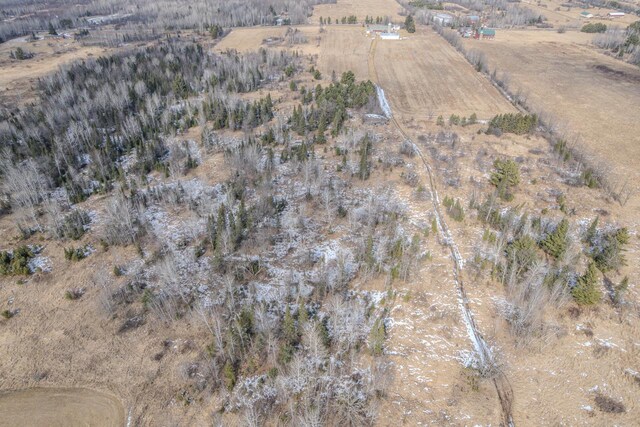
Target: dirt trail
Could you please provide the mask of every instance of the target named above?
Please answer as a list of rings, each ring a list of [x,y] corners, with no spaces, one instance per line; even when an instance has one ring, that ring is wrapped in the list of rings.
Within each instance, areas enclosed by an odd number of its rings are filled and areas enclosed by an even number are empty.
[[[403,127],[393,115],[387,100],[383,98],[380,103],[389,107],[384,109],[390,119],[406,141],[410,142],[420,157],[428,176],[429,188],[440,235],[450,250],[453,266],[454,277],[457,289],[459,302],[463,318],[481,366],[490,369],[497,369],[491,350],[483,338],[475,322],[466,293],[461,273],[464,265],[464,261],[454,240],[440,208],[440,202],[432,169],[430,165],[419,148],[413,141]],[[502,412],[501,424],[505,426],[514,426],[512,412],[513,390],[504,372],[498,370],[494,377],[493,382],[497,392]],[[369,54],[368,63],[370,79],[379,87],[379,80],[374,61],[378,38],[371,43]],[[384,97],[384,93],[381,88],[378,93]]]

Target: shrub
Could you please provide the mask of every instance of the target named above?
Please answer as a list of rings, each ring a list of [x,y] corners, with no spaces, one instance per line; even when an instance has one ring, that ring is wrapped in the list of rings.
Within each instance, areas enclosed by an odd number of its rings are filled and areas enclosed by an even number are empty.
[[[448,196],[445,196],[443,203],[447,210],[447,213],[455,220],[459,222],[463,221],[465,216],[463,207],[458,199],[449,198]]]
[[[581,32],[590,33],[603,33],[607,30],[607,26],[605,24],[601,23],[587,23],[581,28]]]
[[[56,231],[58,235],[63,238],[68,238],[74,240],[80,239],[84,234],[86,230],[86,226],[90,223],[90,218],[87,212],[81,209],[77,209],[68,214],[64,219],[63,222]]]
[[[223,373],[225,385],[230,392],[233,389],[236,383],[237,379],[236,374],[236,370],[233,364],[228,359],[223,368]]]
[[[602,395],[601,393],[597,393],[594,399],[597,407],[602,411],[608,413],[626,413],[626,408],[624,404],[610,397]]]
[[[68,248],[64,248],[64,254],[66,260],[75,261],[79,261],[85,258],[88,254],[88,250],[87,245],[83,247],[74,248],[72,247]]]
[[[0,251],[0,275],[29,275],[31,271],[28,266],[29,262],[35,255],[29,247],[25,246],[21,246],[12,251]]]
[[[6,309],[1,312],[0,313],[0,314],[3,318],[8,320],[9,319],[15,316],[16,312],[17,311],[11,310]]]
[[[65,299],[70,300],[77,300],[81,298],[84,294],[85,290],[81,288],[72,288],[74,289],[70,289],[65,292]]]

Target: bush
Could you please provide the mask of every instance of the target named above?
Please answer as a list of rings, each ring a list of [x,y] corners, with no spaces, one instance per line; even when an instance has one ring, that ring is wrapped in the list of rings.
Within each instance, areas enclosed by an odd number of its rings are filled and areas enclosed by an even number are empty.
[[[443,203],[447,210],[447,213],[455,220],[459,222],[463,221],[465,216],[463,207],[458,199],[449,198],[448,196],[445,196]]]
[[[1,312],[0,313],[0,314],[3,318],[7,320],[15,316],[16,312],[17,311],[11,310],[6,309]]]
[[[84,234],[86,230],[86,226],[91,222],[90,218],[87,212],[81,209],[74,210],[65,217],[61,226],[56,231],[59,237],[64,238],[68,238],[74,240],[80,239]]]
[[[31,272],[28,266],[29,262],[35,255],[29,247],[26,246],[22,246],[12,251],[0,251],[0,275],[29,275]]]
[[[81,288],[73,288],[75,289],[70,289],[65,292],[65,299],[70,300],[77,300],[81,298],[84,294],[85,290]]]
[[[225,385],[230,392],[233,389],[236,383],[237,379],[236,374],[236,370],[233,363],[228,359],[223,368],[223,373]]]
[[[581,28],[581,32],[590,33],[603,33],[607,30],[607,26],[605,24],[601,23],[587,23]]]
[[[594,399],[597,407],[602,411],[608,413],[626,413],[626,408],[624,404],[610,397],[602,395],[601,393],[597,393]]]
[[[64,248],[65,259],[71,261],[79,261],[85,258],[88,254],[88,246],[74,248],[72,247],[68,248]]]

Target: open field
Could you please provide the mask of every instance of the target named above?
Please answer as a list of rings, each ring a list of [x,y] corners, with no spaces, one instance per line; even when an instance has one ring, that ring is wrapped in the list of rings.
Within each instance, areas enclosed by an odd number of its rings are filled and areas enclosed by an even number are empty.
[[[369,79],[368,61],[371,39],[367,37],[362,26],[346,25],[326,26],[321,33],[319,26],[298,26],[294,27],[305,34],[308,39],[307,43],[288,46],[285,41],[272,45],[275,47],[298,52],[317,57],[317,68],[328,78],[334,70],[339,77],[344,71],[353,71],[359,79]],[[241,28],[235,29],[214,47],[216,52],[223,52],[228,49],[236,50],[240,52],[255,51],[261,46],[266,46],[265,40],[271,38],[284,38],[287,29],[280,27],[255,27],[253,28]]]
[[[510,86],[512,91],[522,90],[528,97],[528,102],[536,109],[552,114],[564,132],[570,137],[579,136],[580,141],[591,153],[615,167],[613,174],[628,178],[637,188],[640,171],[636,165],[640,155],[640,127],[637,121],[629,118],[630,112],[637,111],[640,101],[640,69],[597,52],[587,45],[590,39],[582,34],[561,34],[545,31],[500,31],[498,39],[490,42],[477,43],[473,40],[465,40],[465,47],[479,49],[487,55],[490,70],[494,68],[510,75]]]
[[[87,47],[72,39],[47,38],[33,42],[29,42],[23,37],[0,44],[0,86],[0,100],[5,101],[12,99],[17,99],[22,103],[33,99],[33,91],[37,79],[57,70],[59,66],[73,61],[101,55],[107,53],[109,49],[95,46]],[[33,58],[20,61],[9,58],[10,53],[19,47],[35,54]]]
[[[36,388],[0,394],[0,425],[18,427],[40,427],[85,426],[98,425],[106,427],[122,427],[125,422],[124,409],[119,401],[110,395],[87,389],[77,389]]]
[[[345,16],[355,15],[360,23],[364,20],[366,16],[373,17],[389,17],[394,22],[404,21],[404,17],[400,15],[402,8],[395,0],[369,0],[365,1],[351,0],[339,1],[335,4],[326,4],[315,6],[311,22],[318,23],[320,17],[326,18],[331,17],[333,21],[338,20]]]
[[[561,5],[564,2],[560,0],[553,1],[549,0],[539,2],[528,0],[524,0],[521,5],[540,13],[547,18],[547,22],[553,24],[556,28],[562,26],[573,28],[579,28],[586,23],[591,22],[601,22],[609,26],[619,26],[624,27],[634,22],[639,19],[637,15],[627,13],[624,17],[612,18],[607,17],[607,13],[616,11],[615,9],[595,7],[587,9],[586,10],[595,16],[590,19],[584,19],[579,16],[584,9],[578,7],[568,8]]]
[[[439,36],[427,29],[421,29],[406,40],[394,41],[378,40],[375,55],[375,67],[381,85],[387,92],[395,112],[404,116],[418,120],[431,117],[431,121],[440,114],[447,119],[450,114],[466,116],[476,113],[479,119],[487,119],[497,114],[515,111],[514,107],[480,74],[476,72],[466,60]]]

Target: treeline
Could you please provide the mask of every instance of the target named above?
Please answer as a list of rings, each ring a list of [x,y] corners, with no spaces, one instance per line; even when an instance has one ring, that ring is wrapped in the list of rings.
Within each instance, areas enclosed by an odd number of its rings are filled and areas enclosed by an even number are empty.
[[[33,207],[41,202],[47,189],[64,186],[70,202],[80,201],[92,193],[109,190],[113,181],[122,177],[125,170],[117,160],[128,153],[135,152],[137,161],[130,168],[141,175],[155,168],[164,169],[162,157],[166,154],[165,136],[193,126],[202,120],[211,120],[216,129],[252,129],[273,118],[273,103],[269,95],[250,103],[237,98],[232,94],[257,90],[267,76],[276,76],[293,60],[288,54],[263,51],[254,54],[240,55],[231,52],[218,56],[207,53],[197,44],[167,42],[157,46],[76,63],[39,82],[40,104],[3,112],[0,130],[0,137],[5,160],[1,178],[13,204]],[[34,191],[32,182],[37,183],[38,191]],[[25,160],[31,167],[20,165]],[[196,102],[188,98],[200,97]],[[9,192],[9,181],[14,187]]]
[[[601,48],[609,50],[619,58],[626,60],[632,64],[640,66],[640,21],[636,21],[625,29],[614,27],[595,35],[593,41],[595,45]]]
[[[605,24],[601,23],[587,23],[581,28],[581,32],[590,33],[603,33],[607,30],[607,26]]]
[[[51,23],[56,30],[73,28],[90,25],[88,18],[94,17],[103,18],[105,23],[123,25],[122,32],[133,33],[137,29],[155,30],[158,34],[165,30],[186,29],[195,29],[203,32],[213,26],[228,28],[241,26],[264,25],[276,25],[277,18],[282,17],[289,24],[301,24],[306,22],[312,11],[314,5],[322,3],[335,3],[335,0],[275,0],[267,2],[260,0],[198,0],[186,2],[163,0],[151,2],[144,0],[83,0],[72,7],[49,7],[46,11],[40,4],[34,4],[27,7],[9,2],[10,6],[2,8],[6,19],[0,21],[0,41],[29,34],[33,32],[48,30]]]
[[[508,113],[497,115],[490,120],[487,133],[491,133],[499,135],[502,133],[513,133],[519,135],[530,133],[535,129],[538,123],[538,118],[536,114],[528,114],[524,115],[520,113]]]

